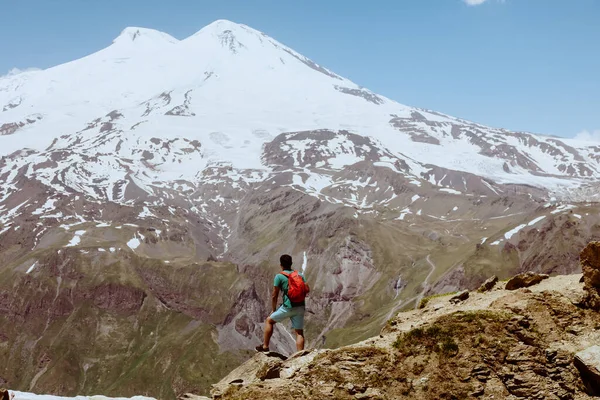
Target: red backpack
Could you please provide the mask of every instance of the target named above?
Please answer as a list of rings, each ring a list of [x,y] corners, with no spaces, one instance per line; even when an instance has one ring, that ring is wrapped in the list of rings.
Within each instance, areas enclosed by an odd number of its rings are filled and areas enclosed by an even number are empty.
[[[291,274],[284,271],[280,273],[288,278],[288,287],[287,296],[292,303],[300,303],[304,301],[307,293],[307,289],[304,281],[297,271],[293,271]]]

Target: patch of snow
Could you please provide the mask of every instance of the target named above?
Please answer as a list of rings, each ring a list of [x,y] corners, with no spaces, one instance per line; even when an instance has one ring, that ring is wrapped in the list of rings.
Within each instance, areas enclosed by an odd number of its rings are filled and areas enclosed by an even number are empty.
[[[139,239],[135,237],[133,238],[127,242],[128,247],[129,247],[133,250],[137,249],[140,245],[141,243]]]
[[[463,193],[459,191],[449,188],[440,188],[439,191],[449,193],[451,194],[462,195]]]
[[[75,232],[73,237],[70,242],[66,245],[66,247],[70,247],[78,245],[81,241],[81,236],[87,231],[83,230],[79,230]]]
[[[81,222],[77,222],[70,224],[66,224],[60,225],[60,228],[62,228],[68,231],[73,227],[79,225],[81,225]]]
[[[528,223],[527,226],[532,226],[536,224],[538,222],[546,218],[546,216],[541,216],[539,217],[538,217]]]
[[[515,234],[528,225],[526,224],[522,224],[518,226],[509,231],[504,234],[505,239],[509,239]]]
[[[527,226],[532,226],[534,225],[545,218],[545,216],[541,216],[536,218],[528,223],[520,225],[505,233],[504,237],[508,240],[509,239],[515,234]]]
[[[566,211],[576,208],[576,206],[572,205],[561,205],[551,212],[551,214],[555,214]]]
[[[40,215],[47,211],[54,209],[54,205],[57,200],[55,199],[48,199],[45,204],[31,213],[33,215]]]
[[[63,214],[62,212],[58,212],[54,214],[49,214],[40,216],[40,218],[45,218],[43,219],[50,218],[63,218]]]
[[[405,208],[401,210],[400,213],[399,217],[396,218],[396,220],[404,220],[405,216],[409,214],[412,214],[411,210],[409,208]]]
[[[155,216],[148,208],[149,207],[143,206],[143,209],[138,216],[138,218],[152,217],[156,217]]]
[[[583,218],[582,217],[581,215],[577,214],[573,214],[573,216],[579,219]]]
[[[36,266],[37,265],[37,261],[35,262],[33,262],[35,263],[31,265],[26,272],[26,274],[28,274],[33,271],[33,270]]]

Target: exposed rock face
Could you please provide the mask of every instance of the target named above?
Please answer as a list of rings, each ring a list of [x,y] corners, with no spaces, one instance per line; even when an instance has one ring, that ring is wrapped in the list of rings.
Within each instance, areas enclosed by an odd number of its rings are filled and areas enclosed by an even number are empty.
[[[312,351],[303,351],[296,353],[287,359],[279,354],[271,352],[267,353],[259,353],[242,365],[234,370],[217,384],[213,386],[211,393],[214,398],[220,398],[234,392],[239,388],[269,380],[278,379],[284,379],[288,380],[293,379],[297,372],[311,363],[317,355],[324,351],[314,350]]]
[[[574,364],[580,372],[584,383],[589,394],[594,395],[600,395],[600,346],[596,345],[579,352],[575,355]]]
[[[531,272],[527,272],[515,276],[508,281],[505,287],[506,290],[514,290],[522,288],[526,288],[535,285],[539,283],[543,280],[549,277],[547,274],[539,274]]]
[[[450,298],[450,302],[455,304],[465,300],[469,298],[469,291],[467,290],[463,290],[465,291],[462,291]]]
[[[488,279],[479,287],[478,292],[483,293],[491,290],[495,286],[498,281],[498,277],[495,275]]]
[[[454,306],[448,305],[448,298],[438,297],[431,299],[434,307],[402,313],[378,337],[335,350],[323,350],[304,353],[285,361],[271,360],[260,354],[218,384],[212,392],[215,399],[243,399],[257,398],[268,400],[281,398],[312,399],[334,398],[339,399],[420,399],[427,400],[468,398],[581,400],[592,398],[585,392],[591,390],[587,370],[596,378],[600,364],[600,347],[586,348],[600,339],[600,333],[596,328],[599,314],[591,310],[579,309],[571,300],[582,295],[583,288],[575,275],[549,278],[527,291],[494,290],[488,293],[471,293],[469,298]],[[273,371],[275,363],[280,373],[265,377],[265,371]],[[282,374],[287,366],[295,363],[292,374]]]
[[[600,242],[590,242],[580,254],[580,260],[582,268],[585,288],[587,292],[587,297],[586,301],[587,305],[597,311],[600,311]]]

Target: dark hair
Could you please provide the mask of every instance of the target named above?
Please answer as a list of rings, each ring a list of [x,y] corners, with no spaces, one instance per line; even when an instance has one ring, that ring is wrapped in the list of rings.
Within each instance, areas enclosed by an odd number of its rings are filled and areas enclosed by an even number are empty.
[[[292,264],[292,257],[289,255],[285,254],[280,257],[280,265],[284,268],[289,269],[287,268],[291,268]]]

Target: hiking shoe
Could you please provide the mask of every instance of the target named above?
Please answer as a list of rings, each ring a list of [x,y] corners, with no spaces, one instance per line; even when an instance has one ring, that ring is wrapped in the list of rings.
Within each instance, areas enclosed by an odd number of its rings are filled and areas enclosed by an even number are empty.
[[[256,345],[255,350],[258,352],[269,352],[269,348],[265,349],[262,344],[257,346]]]

